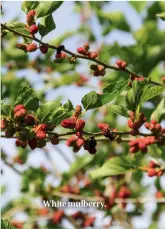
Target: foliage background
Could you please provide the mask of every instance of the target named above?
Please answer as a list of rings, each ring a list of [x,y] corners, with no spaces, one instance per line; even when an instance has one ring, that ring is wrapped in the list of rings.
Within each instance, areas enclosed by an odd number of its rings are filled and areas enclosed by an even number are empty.
[[[53,44],[63,43],[69,49],[74,51],[87,40],[91,43],[93,49],[100,49],[99,59],[114,64],[117,58],[123,59],[129,63],[131,68],[135,71],[146,76],[151,76],[153,80],[160,82],[160,78],[163,76],[164,72],[165,47],[164,42],[164,22],[155,17],[156,13],[165,12],[165,4],[162,2],[95,2],[65,2],[53,15],[56,25],[56,29],[44,38],[46,42],[51,40]],[[124,79],[128,76],[120,72],[107,71],[106,77],[102,78],[95,78],[91,76],[89,65],[86,61],[83,61],[74,68],[64,64],[63,67],[56,68],[50,73],[45,72],[45,69],[48,65],[53,67],[53,51],[48,60],[38,51],[33,54],[24,55],[23,52],[17,51],[14,46],[16,42],[14,36],[9,34],[5,39],[7,43],[7,49],[2,49],[2,82],[8,89],[1,99],[13,101],[20,85],[24,83],[25,79],[30,82],[41,99],[51,101],[60,97],[62,101],[70,99],[74,105],[80,104],[82,97],[93,89],[99,92],[101,89],[100,84],[104,87],[113,80]],[[96,123],[103,120],[109,123],[113,127],[117,127],[125,129],[126,119],[116,116],[108,111],[105,106],[99,109],[99,113],[89,111],[84,117],[88,122],[87,129],[95,131]],[[3,206],[5,206],[9,201],[20,197],[19,187],[20,185],[20,177],[2,163],[3,169],[2,183],[8,188],[3,195]],[[14,20],[19,17],[19,20],[25,21],[25,15],[21,10],[21,2],[3,2],[3,13],[2,21]],[[52,171],[52,166],[45,156],[42,150],[38,149],[33,152],[29,152],[27,162],[25,166],[15,165],[21,172],[30,165],[37,167],[42,164]],[[156,204],[146,204],[142,215],[133,217],[133,223],[136,228],[148,228],[150,224],[155,223],[152,219],[152,213],[156,208]],[[55,164],[58,170],[62,172],[69,169],[68,164],[63,160],[55,147],[49,144],[47,148],[50,152],[51,159]],[[9,157],[9,161],[17,152],[15,145],[14,140],[3,139],[1,141],[2,147]],[[154,178],[148,178],[144,173],[141,185],[138,189],[150,187],[147,191],[147,195],[152,196],[155,192]],[[115,145],[100,148],[98,154],[104,152],[117,153],[129,151],[127,146],[122,147]],[[75,84],[79,74],[85,74],[90,80],[88,84],[82,87],[77,87]],[[60,143],[60,147],[69,158],[73,162],[75,159],[72,151],[66,147],[64,143]],[[151,114],[160,99],[160,98],[157,98],[145,105]],[[39,57],[38,63],[41,67],[41,72],[36,71],[32,66],[26,65],[30,62]],[[58,184],[58,180],[53,175],[49,177],[47,182]],[[163,228],[164,222],[164,214],[161,214],[158,228]],[[122,104],[123,98],[121,95],[115,103]],[[164,188],[165,180],[163,176],[160,181],[163,190]],[[114,16],[113,11],[119,10],[121,13]],[[27,216],[20,214],[17,217],[22,219]],[[77,155],[83,155],[85,151],[81,150]],[[86,17],[84,23],[82,23],[82,17]],[[97,164],[103,164],[104,158]],[[130,205],[127,207],[131,210],[134,207]],[[10,70],[9,64],[14,65]],[[101,213],[97,214],[101,219]],[[35,201],[40,202],[37,198]],[[105,111],[107,115],[104,117]],[[118,121],[114,121],[116,117]]]

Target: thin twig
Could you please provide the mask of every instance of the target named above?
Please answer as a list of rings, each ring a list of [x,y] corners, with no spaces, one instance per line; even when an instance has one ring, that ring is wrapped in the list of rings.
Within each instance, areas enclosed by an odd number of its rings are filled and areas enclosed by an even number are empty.
[[[57,169],[55,164],[52,160],[49,154],[49,151],[46,147],[44,148],[43,149],[44,154],[52,166],[55,172],[55,174],[59,179],[61,176],[61,175],[58,169]]]
[[[72,162],[65,154],[61,149],[62,148],[59,148],[56,144],[55,148],[59,153],[65,161],[66,163],[70,165]]]
[[[6,159],[2,157],[3,162],[4,160],[5,165],[6,165],[16,172],[17,174],[21,175],[22,173],[14,167],[11,163],[7,162],[7,160]]]

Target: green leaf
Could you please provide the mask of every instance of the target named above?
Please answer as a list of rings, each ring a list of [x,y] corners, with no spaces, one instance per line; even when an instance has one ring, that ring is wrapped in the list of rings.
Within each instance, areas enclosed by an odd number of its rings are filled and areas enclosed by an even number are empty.
[[[86,155],[81,157],[80,157],[76,159],[76,161],[72,164],[68,173],[70,177],[72,176],[82,169],[86,166],[93,160],[93,156],[91,155]]]
[[[92,91],[90,92],[83,97],[81,101],[83,105],[85,110],[87,110],[91,109],[96,108],[102,105],[102,103],[100,99],[100,95],[95,92],[96,91]]]
[[[160,103],[158,105],[154,111],[151,116],[151,120],[157,120],[159,122],[163,119],[165,119],[165,99],[162,99]]]
[[[126,104],[129,110],[135,110],[135,103],[133,93],[133,88],[132,88],[127,92],[126,97]]]
[[[87,110],[96,108],[106,104],[112,101],[125,89],[126,89],[128,82],[124,80],[119,80],[121,81],[115,81],[111,83],[105,88],[103,90],[104,93],[100,95],[101,94],[98,94],[94,91],[92,91],[85,95],[82,99],[82,103],[85,109]]]
[[[97,9],[96,13],[97,13],[99,21],[100,21],[101,25],[103,25],[103,34],[105,35],[112,31],[114,28],[117,29],[119,29],[128,32],[130,31],[130,27],[126,20],[124,15],[123,13],[119,11],[111,12],[106,12],[102,10],[98,9]]]
[[[163,20],[165,20],[165,12],[158,14],[155,15],[158,17],[162,19]]]
[[[5,220],[1,219],[1,228],[4,229],[17,229],[11,225],[8,220]]]
[[[16,22],[8,23],[7,26],[12,29],[13,29],[17,32],[21,33],[25,35],[30,35],[30,33],[28,29],[26,28],[24,23],[18,21],[14,21]]]
[[[52,13],[60,7],[60,5],[64,2],[62,1],[41,1],[36,10],[36,14],[37,18],[43,17],[48,15]]]
[[[141,103],[139,104],[142,104],[147,101],[159,95],[164,92],[165,92],[165,86],[153,86],[149,87],[145,87],[143,90],[143,93],[142,94],[139,102]]]
[[[92,179],[96,179],[101,178],[107,176],[113,176],[126,173],[127,172],[130,170],[137,169],[137,160],[129,155],[126,156],[125,155],[121,156],[115,157],[106,162],[102,167],[95,170],[90,173]]]
[[[115,91],[120,92],[125,89],[126,89],[127,85],[128,85],[128,81],[126,80],[120,80],[118,81],[114,81],[111,83],[105,88],[103,90],[104,93],[110,93]]]
[[[48,102],[44,104],[41,105],[37,111],[37,115],[41,123],[44,123],[50,121],[51,116],[52,117],[54,111],[55,113],[60,106],[61,108],[61,104],[57,101],[53,102]]]
[[[6,116],[10,116],[11,108],[11,106],[3,104],[1,106],[1,115],[4,116],[2,115]]]
[[[132,87],[127,93],[126,98],[126,102],[128,109],[132,110],[136,110],[140,102],[141,97],[141,95],[142,97],[144,86],[145,88],[148,83],[148,81],[133,81],[132,86]]]
[[[52,115],[52,122],[57,125],[58,124],[64,119],[71,116],[73,110],[73,106],[71,102],[70,101],[69,99],[68,102],[67,102],[60,108],[56,110],[58,111],[55,111]]]
[[[22,88],[18,91],[15,103],[14,102],[14,106],[18,105],[19,104],[23,104],[27,110],[37,111],[35,110],[37,110],[39,105],[39,101],[37,97],[34,95],[34,91],[30,86],[26,86]]]
[[[40,106],[38,110],[37,111],[37,115],[41,123],[49,123],[49,122],[57,125],[58,124],[64,119],[71,116],[71,111],[73,110],[73,106],[71,102],[68,99],[68,102],[63,105],[57,101],[52,102],[48,102]]]
[[[44,17],[40,20],[39,27],[39,32],[42,37],[43,37],[56,28],[56,26],[53,19],[52,14],[48,15]]]
[[[109,110],[110,108],[110,112],[114,112],[113,113],[121,115],[125,117],[129,117],[128,113],[128,109],[122,106],[118,105],[110,105]]]
[[[147,2],[145,1],[129,1],[130,5],[138,12],[141,12],[145,7]]]
[[[64,105],[64,109],[67,111],[72,111],[73,109],[73,105],[69,99]]]
[[[112,101],[117,97],[118,93],[115,91],[111,93],[107,93],[100,95],[99,95],[102,105],[104,105]]]
[[[148,146],[148,154],[154,158],[158,159],[159,158],[160,158],[162,153],[161,149],[158,148],[157,145],[153,144],[155,145],[152,145]]]
[[[30,11],[30,10],[34,9],[39,5],[39,1],[23,1],[21,7],[22,10],[26,12]]]

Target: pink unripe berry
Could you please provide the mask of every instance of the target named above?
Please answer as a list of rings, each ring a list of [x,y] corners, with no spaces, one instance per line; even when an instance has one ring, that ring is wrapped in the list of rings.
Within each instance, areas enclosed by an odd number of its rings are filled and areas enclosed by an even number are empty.
[[[29,31],[31,34],[36,34],[38,31],[38,26],[34,24],[30,26]]]
[[[13,110],[13,112],[14,114],[21,109],[25,109],[24,105],[20,104],[16,106],[15,106]]]
[[[32,43],[28,45],[27,48],[27,52],[33,52],[37,50],[37,44],[36,43]]]
[[[98,128],[102,130],[110,128],[109,127],[109,125],[105,123],[99,123],[98,126]]]
[[[89,55],[90,58],[93,59],[97,58],[98,55],[97,52],[90,52]]]
[[[75,128],[77,131],[81,131],[84,127],[85,125],[85,121],[81,119],[79,119],[76,121],[76,125]]]

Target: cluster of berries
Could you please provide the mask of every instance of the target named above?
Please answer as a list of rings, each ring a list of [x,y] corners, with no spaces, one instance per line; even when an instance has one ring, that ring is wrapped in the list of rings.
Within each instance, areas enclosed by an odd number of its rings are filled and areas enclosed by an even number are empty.
[[[17,44],[17,48],[18,48],[27,52],[33,52],[37,50],[37,48],[38,48],[36,43],[33,42],[29,44]],[[46,54],[48,50],[48,46],[49,48],[48,44],[42,44],[40,47],[40,49],[41,53]]]
[[[147,146],[153,144],[157,143],[156,142],[156,138],[153,136],[149,136],[142,138],[138,138],[134,139],[129,142],[130,150],[128,150],[132,153],[135,153],[139,151],[139,150],[145,153],[146,151],[147,153]]]
[[[57,48],[56,57],[55,55],[56,59],[63,59],[67,58],[67,54],[61,51],[65,49],[65,46],[63,45],[59,45]]]
[[[88,57],[89,58],[93,59],[97,58],[98,55],[97,52],[93,51],[89,51],[90,49],[90,47],[88,43],[86,43],[81,47],[77,48],[77,51],[78,53]]]
[[[65,120],[61,121],[61,126],[68,129],[75,129],[76,131],[77,132],[82,132],[83,129],[85,125],[85,121],[81,119],[79,119],[79,117],[81,114],[82,109],[80,105],[77,105],[75,111],[72,116],[71,118],[63,119]],[[78,136],[79,136],[82,134],[78,133],[75,134]]]
[[[99,129],[103,131],[102,132],[103,135],[111,140],[114,140],[115,139],[115,135],[113,133],[110,129],[109,125],[105,123],[99,123],[98,126]]]
[[[91,67],[90,68],[93,72],[93,76],[97,76],[95,77],[100,76],[104,76],[106,73],[105,67],[102,65],[97,65],[93,64],[89,66]]]
[[[81,227],[85,228],[88,227],[93,227],[94,225],[94,224],[96,217],[87,215],[87,214],[82,213],[84,212],[77,211],[79,212],[74,212],[76,213],[72,214],[72,218],[75,220],[79,220],[81,225]]]
[[[164,134],[165,132],[165,128],[161,128],[163,127],[155,120],[151,120],[150,122],[146,122],[145,125],[146,129],[150,130],[152,133],[159,134]]]
[[[76,195],[80,194],[80,190],[78,186],[76,185],[70,186],[72,185],[67,184],[63,186],[60,188],[60,190],[61,192],[66,193],[76,194]]]
[[[160,164],[159,164],[154,161],[150,161],[147,171],[148,176],[151,177],[155,176],[159,177],[163,175],[164,171],[165,170],[161,168]]]
[[[24,222],[17,220],[12,220],[11,223],[12,226],[18,229],[22,229],[24,225]]]
[[[79,137],[75,135],[72,135],[71,138],[70,136],[66,142],[66,145],[69,146],[73,147],[73,150],[75,153],[79,151],[80,149],[84,144],[84,138],[81,136]]]
[[[127,62],[121,60],[117,60],[116,63],[116,64],[118,67],[118,68],[122,69],[126,68],[127,64]]]
[[[64,193],[78,194],[76,195],[80,194],[80,187],[83,188],[89,188],[89,187],[91,184],[91,179],[90,181],[89,177],[86,176],[85,177],[83,173],[79,178],[78,173],[75,181],[74,179],[74,184],[70,185],[71,184],[66,184],[61,187],[60,186],[60,191]]]
[[[124,185],[120,187],[118,191],[116,188],[112,188],[111,192],[109,197],[105,196],[102,196],[105,198],[106,208],[109,209],[113,207],[115,203],[115,199],[118,198],[123,199],[122,206],[124,209],[126,206],[126,202],[125,204],[124,199],[129,198],[131,196],[131,192],[129,188]]]
[[[26,26],[29,31],[32,35],[36,34],[38,31],[38,26],[36,25],[35,18],[36,13],[35,10],[31,10],[27,13],[26,18],[26,22],[27,22]]]
[[[36,13],[35,10],[31,10],[27,13],[26,18],[26,23],[27,21],[26,27],[29,31],[32,36],[38,32],[38,26],[36,25],[35,18]],[[37,48],[38,48],[36,43],[33,42],[29,44],[17,44],[17,48],[18,48],[27,52],[33,52],[37,50]],[[46,54],[48,50],[49,45],[47,44],[43,44],[39,47],[41,52],[41,53]]]
[[[143,125],[146,120],[146,117],[145,117],[143,112],[142,112],[137,115],[136,116],[135,112],[131,111],[129,112],[129,116],[130,118],[128,120],[128,124],[129,128],[133,129],[130,131],[131,136],[132,135],[137,135],[138,133],[138,129]]]
[[[17,138],[16,141],[16,146],[21,146],[19,147],[25,148],[28,144],[32,150],[36,148],[42,148],[46,146],[47,140],[46,141],[47,136],[46,132],[54,130],[55,126],[56,125],[40,124],[38,123],[37,119],[33,114],[29,114],[24,105],[23,104],[19,104],[14,107],[13,112],[13,119],[14,117],[13,123],[11,120],[7,120],[3,118],[1,120],[1,130],[6,130],[4,135],[8,138],[11,138],[16,133]],[[51,143],[56,146],[59,142],[58,136],[59,135],[55,134],[51,137]],[[15,158],[16,161],[19,161],[18,158]],[[26,128],[24,125],[21,124],[26,124]]]
[[[130,79],[132,80],[128,83],[128,86],[132,87],[132,81],[135,81],[133,80],[138,81],[144,81],[145,78],[143,76],[139,77],[138,77],[135,75],[131,75]]]
[[[65,214],[63,210],[61,209],[59,209],[55,211],[54,210],[53,215],[51,220],[53,224],[57,224],[61,223],[61,221]]]
[[[76,152],[78,152],[80,149],[83,144],[84,146],[84,139],[82,135],[83,135],[83,129],[85,125],[85,121],[81,119],[79,119],[80,114],[81,116],[82,109],[80,105],[77,105],[75,111],[72,116],[71,118],[63,119],[65,120],[61,121],[61,126],[68,129],[75,129],[76,131],[76,135],[73,135],[67,140],[66,145],[69,146],[73,147],[73,151]]]

